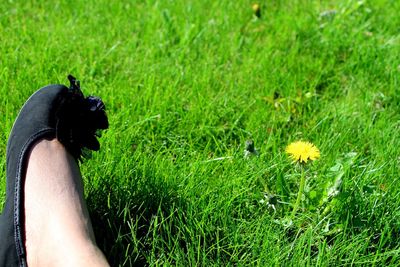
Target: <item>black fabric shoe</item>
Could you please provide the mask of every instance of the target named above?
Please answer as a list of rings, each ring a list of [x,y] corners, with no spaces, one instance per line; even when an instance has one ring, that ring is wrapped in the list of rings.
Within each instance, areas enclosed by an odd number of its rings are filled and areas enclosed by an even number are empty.
[[[39,90],[28,99],[22,108],[12,128],[7,145],[7,159],[7,185],[5,206],[0,218],[0,266],[10,267],[19,266],[27,266],[26,259],[24,224],[24,184],[28,159],[31,149],[35,143],[43,139],[52,139],[57,138],[73,156],[77,161],[82,159],[83,149],[96,150],[100,149],[96,136],[97,129],[108,129],[108,122],[103,102],[98,98],[90,96],[85,98],[80,89],[79,82],[69,74],[68,78],[71,84],[69,88],[63,85],[49,85]]]

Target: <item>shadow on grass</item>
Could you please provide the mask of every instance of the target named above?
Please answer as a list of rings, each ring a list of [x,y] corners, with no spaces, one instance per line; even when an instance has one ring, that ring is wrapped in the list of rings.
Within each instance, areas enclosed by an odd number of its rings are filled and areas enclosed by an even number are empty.
[[[367,254],[380,254],[389,251],[394,251],[399,249],[400,227],[399,221],[394,217],[386,216],[398,208],[397,195],[391,199],[390,195],[383,196],[376,192],[374,196],[371,188],[366,187],[360,192],[354,191],[346,195],[347,198],[340,210],[337,214],[347,228],[347,233],[350,235],[358,235],[367,233],[369,245],[367,249]],[[366,197],[362,195],[362,194],[368,195]]]
[[[154,179],[132,178],[129,185],[120,186],[118,183],[108,180],[102,180],[99,185],[92,189],[88,194],[87,201],[98,246],[103,251],[111,266],[148,266],[148,261],[151,254],[154,229],[154,216],[168,216],[172,210],[182,208],[184,202],[178,197],[173,188]]]
[[[177,188],[170,184],[146,176],[146,178],[139,177],[131,180],[129,185],[119,185],[118,182],[107,180],[102,181],[88,192],[87,201],[98,245],[112,266],[147,266],[151,263],[189,266],[196,264],[224,265],[228,263],[235,264],[243,257],[250,254],[252,246],[247,245],[240,248],[231,245],[238,236],[235,218],[216,216],[213,211],[207,212],[203,210],[204,206],[198,206],[179,196]],[[253,214],[249,211],[238,215],[242,218]],[[232,211],[239,209],[249,209],[238,207],[240,203],[232,206]]]

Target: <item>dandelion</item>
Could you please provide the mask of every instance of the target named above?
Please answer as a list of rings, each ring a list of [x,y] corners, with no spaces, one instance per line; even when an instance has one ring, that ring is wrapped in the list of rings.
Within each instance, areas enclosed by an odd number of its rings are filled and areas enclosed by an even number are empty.
[[[288,155],[292,159],[296,162],[302,163],[304,164],[300,164],[301,172],[301,176],[299,189],[296,201],[293,207],[291,217],[294,217],[300,204],[301,198],[303,194],[305,185],[305,174],[304,165],[310,160],[312,161],[318,159],[320,156],[320,152],[318,148],[313,144],[309,142],[299,141],[295,141],[297,142],[292,143],[287,146],[285,150]]]
[[[262,17],[261,16],[261,8],[259,4],[258,3],[254,3],[252,6],[253,11],[255,16],[258,18]]]
[[[307,163],[308,160],[313,160],[311,161],[318,159],[320,156],[320,152],[318,148],[310,142],[298,141],[288,145],[286,148],[286,152],[294,161]]]

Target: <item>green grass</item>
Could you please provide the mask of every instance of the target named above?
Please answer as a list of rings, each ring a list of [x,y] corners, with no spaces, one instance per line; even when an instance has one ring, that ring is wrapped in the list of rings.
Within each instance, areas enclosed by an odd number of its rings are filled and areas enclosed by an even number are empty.
[[[5,177],[6,141],[16,115],[27,97],[40,87],[52,83],[67,83],[66,76],[71,73],[80,79],[84,93],[100,96],[106,104],[111,127],[101,137],[102,150],[82,165],[86,194],[99,245],[113,266],[149,265],[154,266],[396,266],[400,263],[400,167],[400,66],[399,1],[381,0],[359,1],[262,1],[262,18],[256,19],[251,8],[253,1],[159,1],[155,0],[141,1],[9,1],[0,3],[0,95],[0,145],[1,177]],[[288,219],[298,191],[300,176],[284,152],[286,144],[299,139],[313,142],[321,151],[321,158],[309,165],[305,191],[299,210],[292,222]],[[252,138],[261,155],[248,159],[243,158],[244,142]],[[326,197],[336,180],[341,182],[338,195],[332,198]],[[0,204],[5,201],[5,179],[1,179]],[[274,195],[275,210],[268,206],[265,195]],[[336,16],[320,16],[325,10],[336,10]]]

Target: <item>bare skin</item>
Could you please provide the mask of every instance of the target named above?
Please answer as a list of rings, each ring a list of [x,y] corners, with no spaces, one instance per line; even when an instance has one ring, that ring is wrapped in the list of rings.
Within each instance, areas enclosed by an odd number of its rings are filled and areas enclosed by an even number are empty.
[[[29,267],[44,266],[109,266],[103,254],[96,245],[92,227],[83,193],[83,184],[78,165],[61,143],[55,139],[50,141],[42,140],[33,147],[29,158],[24,189],[25,195],[24,203],[25,207],[25,225],[27,261]]]

